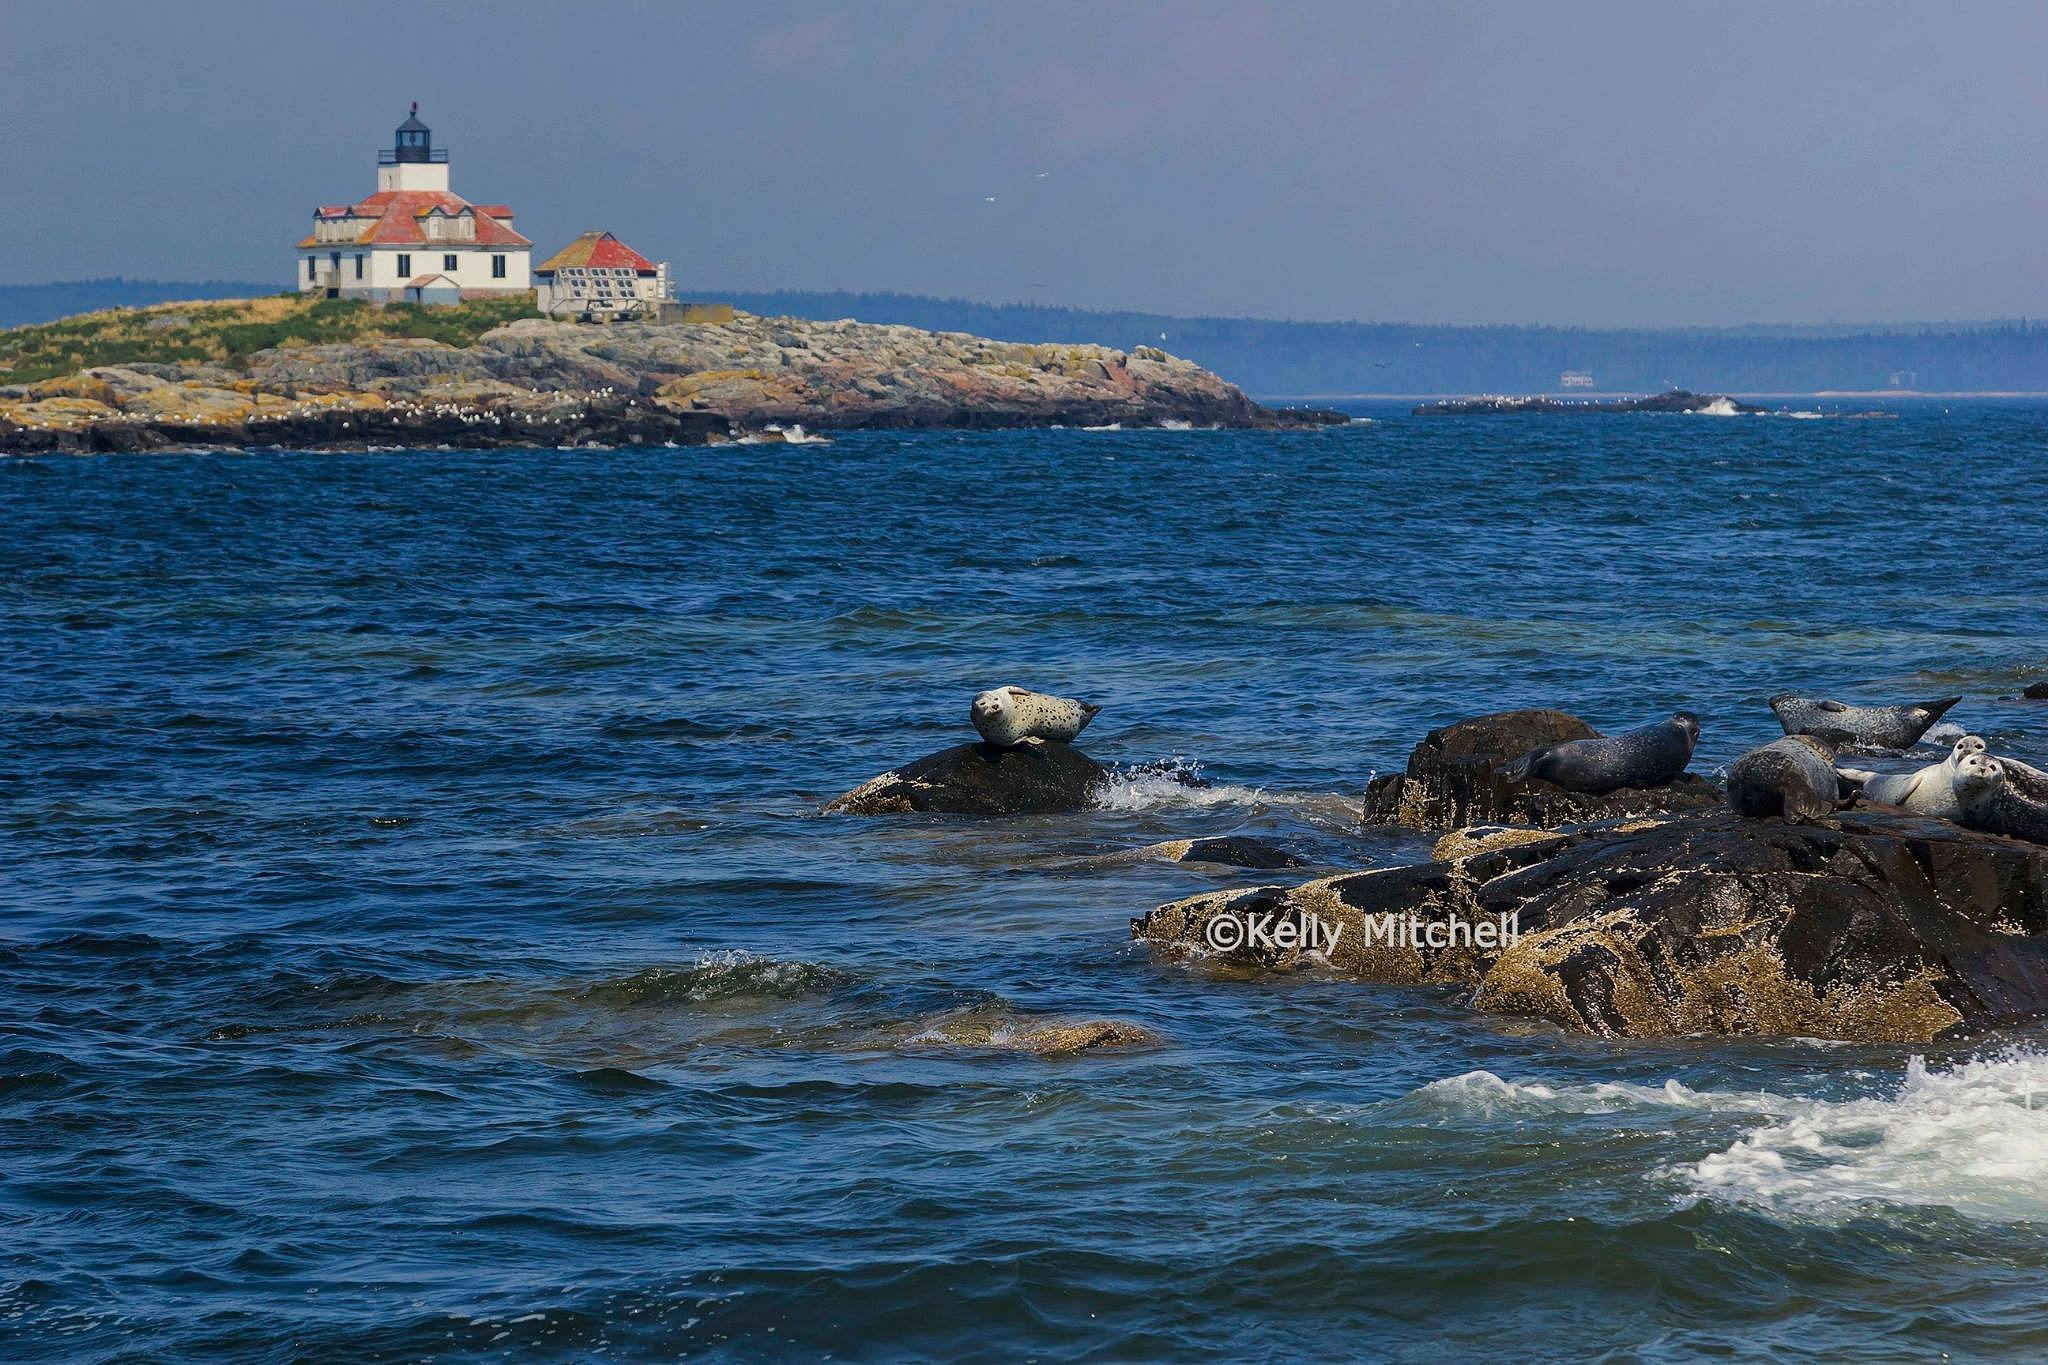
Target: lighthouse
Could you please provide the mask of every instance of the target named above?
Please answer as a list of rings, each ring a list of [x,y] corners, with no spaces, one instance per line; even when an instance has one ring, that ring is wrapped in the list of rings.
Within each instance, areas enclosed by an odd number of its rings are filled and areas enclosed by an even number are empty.
[[[359,202],[322,205],[314,213],[313,232],[297,244],[296,279],[300,292],[381,302],[445,303],[465,298],[525,292],[531,289],[531,241],[513,229],[513,210],[502,204],[474,205],[450,191],[449,152],[434,147],[431,129],[420,119],[416,101],[388,147],[377,152],[377,191]]]

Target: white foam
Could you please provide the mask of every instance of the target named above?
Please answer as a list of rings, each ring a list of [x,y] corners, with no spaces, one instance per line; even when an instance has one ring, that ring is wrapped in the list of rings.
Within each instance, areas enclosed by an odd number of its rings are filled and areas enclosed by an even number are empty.
[[[1731,417],[1742,415],[1731,398],[1721,397],[1703,407],[1694,410],[1696,415],[1727,416]]]
[[[1679,1183],[1688,1198],[1737,1204],[1778,1217],[1808,1221],[1853,1217],[1883,1206],[1942,1207],[1981,1221],[2048,1221],[2048,1054],[2016,1052],[1932,1070],[1916,1056],[1890,1096],[1836,1100],[1758,1092],[1697,1091],[1674,1080],[1656,1086],[1617,1082],[1574,1086],[1510,1081],[1480,1070],[1433,1082],[1412,1093],[1409,1100],[1450,1117],[1640,1114],[1644,1128],[1667,1127],[1676,1112],[1755,1121],[1758,1126],[1724,1149],[1656,1173]]]
[[[1788,418],[1802,420],[1816,420],[1824,418],[1826,414],[1819,411],[1805,410],[1786,411],[1783,415]]]
[[[1107,424],[1082,426],[1081,430],[1089,432],[1117,432],[1123,430],[1121,422],[1115,422]]]
[[[1916,1056],[1896,1094],[1889,1099],[1797,1100],[1746,1138],[1675,1172],[1701,1194],[1778,1213],[1822,1217],[1852,1213],[1870,1204],[1944,1206],[1970,1217],[1999,1221],[2048,1219],[2048,1055],[2017,1053],[1932,1071]]]
[[[1923,740],[1951,746],[1954,741],[1968,732],[1961,724],[1944,720],[1938,722],[1925,733]]]
[[[1423,1104],[1455,1112],[1489,1116],[1501,1113],[1553,1113],[1606,1114],[1646,1108],[1704,1109],[1713,1107],[1717,1097],[1708,1092],[1695,1091],[1672,1079],[1656,1086],[1617,1082],[1559,1088],[1532,1082],[1511,1082],[1483,1069],[1432,1082],[1413,1094]]]
[[[1199,763],[1178,756],[1161,764],[1114,769],[1095,793],[1094,803],[1101,810],[1136,811],[1166,808],[1201,809],[1229,806],[1253,806],[1295,803],[1306,798],[1270,795],[1262,789],[1230,784],[1190,785],[1200,777]]]

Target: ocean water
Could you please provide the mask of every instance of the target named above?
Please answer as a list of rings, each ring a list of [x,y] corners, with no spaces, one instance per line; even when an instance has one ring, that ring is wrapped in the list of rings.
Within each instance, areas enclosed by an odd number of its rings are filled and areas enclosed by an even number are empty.
[[[1453,992],[1229,975],[1131,943],[1128,921],[1165,899],[1273,876],[1117,858],[1162,838],[1243,831],[1283,842],[1332,871],[1420,856],[1423,838],[1356,828],[1357,795],[1434,724],[1513,705],[1555,704],[1616,729],[1691,707],[1704,717],[1700,772],[1777,733],[1764,698],[1786,687],[1869,701],[1968,695],[1941,729],[2048,762],[2048,707],[2001,700],[2048,673],[2048,408],[1924,403],[1883,421],[1647,416],[1377,420],[1326,432],[859,433],[814,446],[520,453],[256,454],[0,460],[0,1354],[11,1359],[1066,1358],[2037,1358],[2048,1349],[2048,1040],[2028,1030],[1932,1049],[1771,1040],[1597,1041],[1463,1009]],[[964,738],[970,692],[1014,681],[1102,702],[1084,747],[1126,773],[1087,813],[1003,820],[820,817],[819,803],[888,767]],[[1163,1046],[1050,1060],[1015,1045],[1039,1024],[1087,1018],[1142,1024]],[[1193,790],[1145,766],[1198,769]]]

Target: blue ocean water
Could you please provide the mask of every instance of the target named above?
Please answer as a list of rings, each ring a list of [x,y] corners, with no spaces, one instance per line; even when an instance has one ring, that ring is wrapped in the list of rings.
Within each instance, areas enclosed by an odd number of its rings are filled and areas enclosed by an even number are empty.
[[[1783,687],[1884,702],[1966,693],[1951,719],[2034,761],[2048,761],[2048,708],[2003,700],[2048,670],[2048,408],[1912,403],[1887,420],[1642,416],[1377,420],[1326,432],[855,433],[824,445],[527,453],[252,454],[0,460],[0,1352],[13,1359],[951,1358],[1340,1357],[1357,1359],[2038,1356],[2048,1347],[2048,1062],[2031,1032],[1930,1049],[1748,1040],[1603,1042],[1462,1009],[1454,994],[1313,976],[1244,980],[1132,944],[1133,914],[1257,875],[1109,857],[1167,837],[1245,831],[1286,842],[1329,870],[1420,856],[1422,838],[1356,828],[1358,792],[1435,724],[1506,706],[1555,704],[1615,729],[1691,707],[1704,717],[1700,772],[1777,733],[1764,698]],[[1129,769],[1094,811],[1010,820],[820,817],[818,804],[882,769],[964,738],[969,693],[1013,681],[1103,702],[1084,748]],[[1097,1017],[1143,1024],[1164,1047],[1051,1061],[1004,1045],[1037,1022]],[[1142,766],[1194,766],[1211,785],[1188,789]]]

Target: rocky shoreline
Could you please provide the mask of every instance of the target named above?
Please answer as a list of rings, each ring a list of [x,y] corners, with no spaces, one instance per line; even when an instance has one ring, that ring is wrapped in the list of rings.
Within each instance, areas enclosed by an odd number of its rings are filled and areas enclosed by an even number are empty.
[[[1032,345],[846,321],[823,323],[735,314],[721,321],[595,327],[526,318],[493,328],[465,347],[416,337],[279,345],[237,363],[132,361],[0,389],[0,452],[37,453],[257,447],[358,450],[380,445],[470,448],[705,444],[798,426],[814,430],[1146,426],[1301,428],[1345,422],[1342,413],[1264,408],[1210,371],[1147,346],[1124,352],[1093,345]]]
[[[1132,937],[1256,970],[1331,969],[1369,982],[1455,986],[1478,1011],[1537,1016],[1576,1032],[1611,1037],[1754,1034],[1905,1043],[1935,1042],[2048,1016],[2048,847],[1861,800],[1830,819],[1809,823],[1735,815],[1717,786],[1689,772],[1662,786],[1589,795],[1535,779],[1506,781],[1500,766],[1532,748],[1594,737],[1592,727],[1560,710],[1532,709],[1472,718],[1428,733],[1401,772],[1374,780],[1365,797],[1362,821],[1441,833],[1427,861],[1306,881],[1218,892],[1169,903],[1131,921]],[[1261,935],[1215,933],[1219,916],[1235,931],[1262,925]]]

